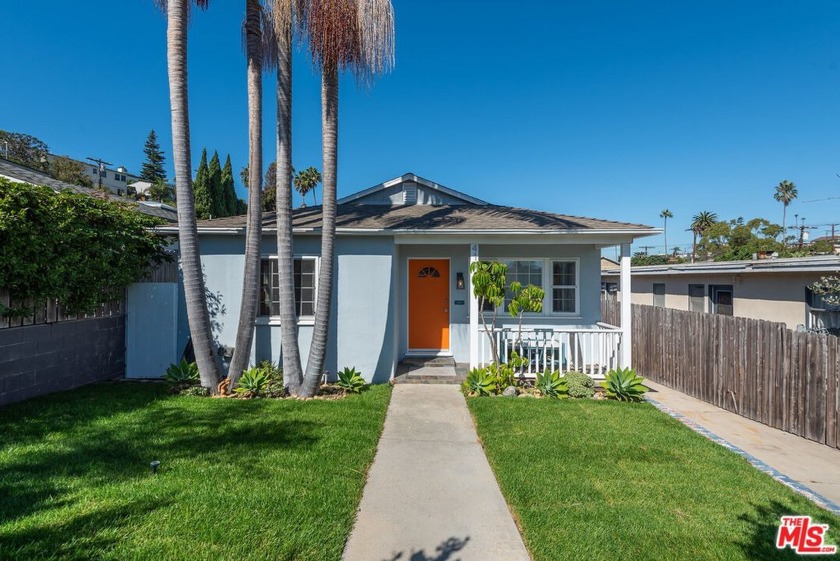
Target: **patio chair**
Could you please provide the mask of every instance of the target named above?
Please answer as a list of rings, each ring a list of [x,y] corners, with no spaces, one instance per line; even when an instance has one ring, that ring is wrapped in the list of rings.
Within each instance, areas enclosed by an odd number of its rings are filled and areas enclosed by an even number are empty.
[[[565,369],[565,345],[561,342],[557,347],[554,343],[554,329],[550,328],[534,328],[534,358],[536,369],[541,370],[545,368],[551,370],[556,370]]]

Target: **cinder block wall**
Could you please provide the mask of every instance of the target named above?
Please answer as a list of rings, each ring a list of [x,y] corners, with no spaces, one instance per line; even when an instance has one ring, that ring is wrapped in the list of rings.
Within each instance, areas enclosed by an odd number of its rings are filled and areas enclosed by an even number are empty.
[[[90,383],[125,376],[125,316],[103,317],[38,325],[0,329],[0,406],[49,393],[66,390]]]

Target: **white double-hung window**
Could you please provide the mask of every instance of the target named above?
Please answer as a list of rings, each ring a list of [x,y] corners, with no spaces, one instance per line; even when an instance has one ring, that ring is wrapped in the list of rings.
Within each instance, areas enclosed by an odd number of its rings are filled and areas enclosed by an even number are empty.
[[[501,260],[507,267],[506,279],[508,286],[513,282],[520,282],[523,288],[530,284],[542,288],[545,292],[542,315],[566,315],[575,316],[579,315],[579,259],[563,259],[537,258],[523,259],[507,258]],[[514,297],[509,288],[506,292],[504,310],[507,311],[507,303]]]

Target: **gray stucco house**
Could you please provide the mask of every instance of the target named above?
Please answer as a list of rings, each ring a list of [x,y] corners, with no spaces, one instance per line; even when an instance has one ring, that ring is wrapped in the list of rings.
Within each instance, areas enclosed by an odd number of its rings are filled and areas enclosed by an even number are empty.
[[[589,369],[595,374],[629,360],[629,326],[608,326],[600,322],[600,257],[602,247],[622,246],[625,281],[629,283],[630,244],[636,238],[660,232],[648,226],[548,213],[494,205],[409,173],[338,200],[335,279],[326,370],[332,374],[346,366],[355,366],[371,382],[385,382],[394,376],[399,361],[410,356],[448,356],[471,367],[485,363],[490,356],[487,336],[481,330],[477,300],[472,297],[468,267],[471,260],[504,260],[509,265],[509,279],[542,286],[546,293],[543,312],[525,317],[527,345],[555,351],[539,355],[555,367]],[[216,335],[220,345],[232,346],[235,340],[244,264],[245,216],[199,221],[200,244],[208,291],[216,297]],[[294,210],[295,283],[302,357],[306,357],[311,339],[320,245],[321,207],[307,207]],[[279,360],[281,349],[280,325],[277,316],[276,222],[274,213],[263,214],[262,297],[251,360]],[[495,334],[506,353],[511,348],[509,327],[517,322],[501,309]],[[533,369],[542,369],[535,357]]]

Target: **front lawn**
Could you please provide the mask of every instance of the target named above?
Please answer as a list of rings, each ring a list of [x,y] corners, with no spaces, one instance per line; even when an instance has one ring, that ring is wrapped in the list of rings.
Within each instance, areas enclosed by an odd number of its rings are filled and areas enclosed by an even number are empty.
[[[779,517],[786,514],[809,514],[819,522],[830,525],[829,542],[840,544],[840,517],[828,513],[751,466],[745,459],[702,437],[647,403],[633,404],[587,400],[563,400],[504,398],[471,398],[467,400],[488,457],[510,507],[521,528],[526,543],[535,561],[584,560],[763,560],[799,558],[788,549],[781,552],[774,548]]]
[[[352,525],[365,480],[383,424],[390,393],[388,385],[374,387],[360,395],[333,401],[241,400],[167,396],[164,384],[117,383],[92,386],[0,409],[0,559],[57,559],[170,560],[227,559],[338,560]],[[161,461],[158,475],[150,475],[150,461]]]

